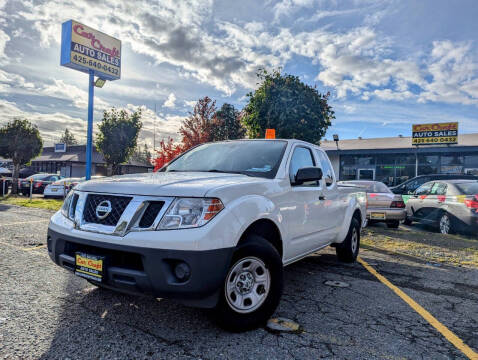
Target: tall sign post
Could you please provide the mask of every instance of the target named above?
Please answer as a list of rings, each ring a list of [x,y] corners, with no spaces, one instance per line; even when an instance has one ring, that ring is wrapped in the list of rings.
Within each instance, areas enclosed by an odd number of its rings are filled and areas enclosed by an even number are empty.
[[[73,20],[62,23],[61,58],[60,65],[68,67],[89,74],[88,99],[88,121],[87,136],[86,159],[86,180],[91,179],[92,151],[93,137],[94,86],[102,87],[106,80],[118,80],[121,76],[121,41],[115,38]],[[95,75],[97,79],[95,82]]]

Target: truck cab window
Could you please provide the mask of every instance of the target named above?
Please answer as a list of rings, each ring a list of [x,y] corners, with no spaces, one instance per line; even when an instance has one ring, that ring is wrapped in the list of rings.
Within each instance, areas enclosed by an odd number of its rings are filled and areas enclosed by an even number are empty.
[[[323,176],[326,186],[330,186],[334,184],[334,173],[331,165],[330,162],[327,157],[322,151],[318,150],[316,150],[321,166],[323,172]]]
[[[301,147],[295,147],[294,151],[291,159],[289,173],[291,185],[295,182],[295,177],[299,169],[307,167],[311,167],[315,166],[315,162],[313,158],[311,150],[309,148]],[[312,181],[310,182],[305,182],[300,186],[318,186],[318,181]]]

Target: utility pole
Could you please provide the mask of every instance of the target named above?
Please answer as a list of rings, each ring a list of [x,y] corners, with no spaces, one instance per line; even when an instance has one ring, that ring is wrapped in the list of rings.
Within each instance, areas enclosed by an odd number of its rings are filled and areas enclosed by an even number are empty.
[[[154,106],[154,117],[153,124],[154,122],[153,139],[153,150],[156,151],[156,119],[157,115],[156,104]]]

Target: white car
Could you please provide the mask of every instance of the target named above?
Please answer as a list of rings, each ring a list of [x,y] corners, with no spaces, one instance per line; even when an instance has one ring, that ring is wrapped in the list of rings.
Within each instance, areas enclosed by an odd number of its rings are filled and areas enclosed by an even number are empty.
[[[315,145],[297,140],[238,140],[205,144],[189,150],[156,173],[119,176],[80,183],[67,197],[62,208],[50,220],[47,243],[49,255],[54,262],[99,286],[129,293],[149,294],[155,297],[176,299],[189,305],[214,309],[218,322],[225,328],[237,331],[253,328],[265,323],[279,305],[283,283],[283,267],[329,245],[335,247],[339,260],[350,262],[355,260],[359,252],[360,230],[366,219],[366,196],[358,189],[338,189],[331,164],[325,152]]]
[[[79,183],[85,181],[85,177],[78,178],[73,177],[71,178],[64,178],[46,186],[44,192],[43,191],[44,198],[62,198],[68,194],[71,189]],[[102,176],[93,176],[92,179],[97,179],[102,178]]]
[[[84,181],[84,178],[70,178],[63,178],[52,183],[46,186],[42,195],[46,198],[62,198],[77,184],[81,181]]]

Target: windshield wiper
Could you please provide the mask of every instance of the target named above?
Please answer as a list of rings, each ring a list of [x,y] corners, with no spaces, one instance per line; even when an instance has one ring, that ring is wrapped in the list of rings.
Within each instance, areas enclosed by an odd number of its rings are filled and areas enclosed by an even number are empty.
[[[214,169],[210,169],[212,170],[205,170],[205,172],[222,173],[239,174],[249,176],[253,176],[244,172],[238,171],[229,171]]]

